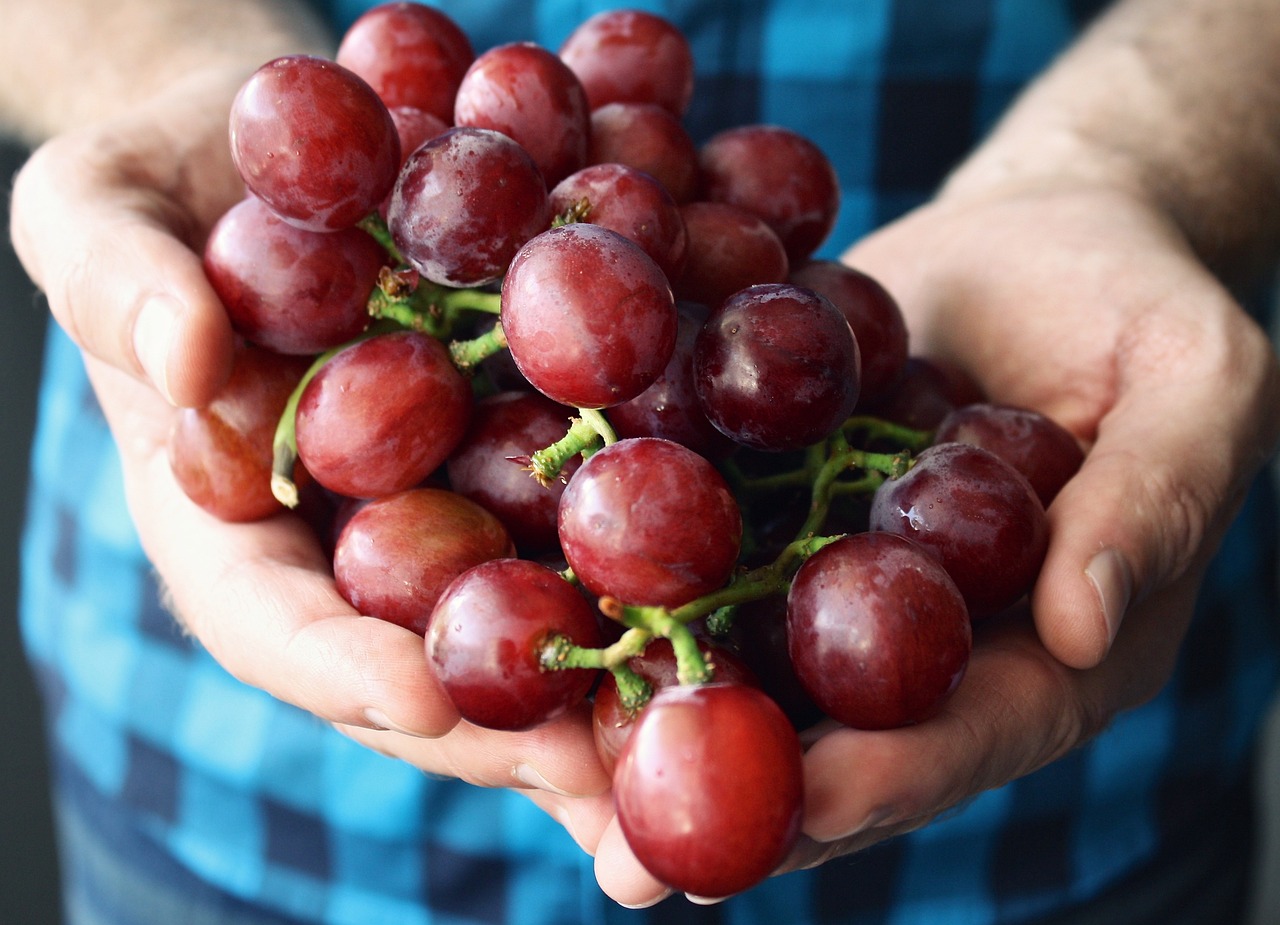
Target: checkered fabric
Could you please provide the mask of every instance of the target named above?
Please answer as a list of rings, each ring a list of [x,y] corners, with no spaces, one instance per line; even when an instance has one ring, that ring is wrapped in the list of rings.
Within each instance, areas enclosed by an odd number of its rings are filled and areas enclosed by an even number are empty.
[[[245,916],[214,921],[325,923],[329,925],[573,925],[577,923],[1016,923],[1053,915],[1107,891],[1155,858],[1203,843],[1245,781],[1255,733],[1277,679],[1276,597],[1268,575],[1275,558],[1275,501],[1260,485],[1216,562],[1177,674],[1154,702],[1119,717],[1100,738],[1041,772],[987,794],[914,834],[812,871],[780,877],[729,903],[707,909],[675,899],[643,912],[623,911],[600,894],[589,861],[557,825],[518,795],[433,779],[357,746],[313,718],[237,682],[180,633],[163,610],[122,499],[118,461],[73,346],[57,331],[49,338],[24,553],[22,616],[26,644],[44,691],[61,807],[72,836],[82,827],[96,834],[98,849],[68,863],[70,893],[112,925],[146,921],[137,902],[99,895],[129,866],[169,883],[173,895],[209,890]],[[689,123],[696,137],[745,121],[787,124],[812,137],[834,158],[844,183],[844,208],[827,254],[923,200],[1026,80],[1049,61],[1092,11],[1067,0],[824,0],[721,3],[675,0],[640,4],[679,22],[693,43],[701,76]],[[479,47],[530,38],[555,49],[575,23],[608,4],[565,0],[445,3]],[[360,7],[339,1],[330,12],[341,28]],[[91,861],[102,871],[89,887],[76,883]]]

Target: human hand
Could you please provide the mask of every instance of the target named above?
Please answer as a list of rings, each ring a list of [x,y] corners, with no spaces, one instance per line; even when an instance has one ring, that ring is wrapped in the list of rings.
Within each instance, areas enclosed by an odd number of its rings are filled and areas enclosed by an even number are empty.
[[[1167,680],[1189,622],[1202,573],[1247,486],[1274,447],[1280,428],[1280,378],[1268,340],[1189,250],[1176,229],[1145,201],[1117,189],[1021,190],[937,201],[861,242],[846,259],[881,280],[905,308],[915,352],[954,360],[974,376],[993,399],[1038,409],[1066,426],[1090,448],[1085,464],[1050,507],[1051,545],[1027,611],[979,623],[967,677],[939,715],[914,727],[877,733],[826,725],[807,734],[805,835],[782,870],[812,866],[924,824],[968,798],[1040,768],[1101,731],[1114,715],[1153,696]],[[666,889],[643,871],[626,845],[616,821],[585,804],[573,829],[597,840],[597,874],[606,892],[625,904],[644,904],[665,896]]]
[[[84,350],[91,379],[119,447],[130,507],[142,542],[183,625],[227,670],[245,682],[315,714],[381,751],[395,752],[394,740],[413,740],[410,756],[421,769],[487,786],[542,787],[561,792],[597,793],[607,788],[586,723],[579,715],[526,735],[488,733],[458,721],[458,715],[431,673],[420,636],[389,623],[362,617],[339,596],[319,544],[300,518],[287,512],[255,524],[223,524],[184,497],[169,468],[165,444],[175,405],[198,405],[216,393],[230,358],[231,334],[224,310],[204,279],[198,254],[209,228],[223,210],[243,194],[227,153],[227,111],[239,77],[219,74],[195,81],[120,119],[56,139],[38,152],[23,171],[14,194],[13,233],[26,268],[48,295],[55,316]],[[174,324],[153,326],[153,308]]]

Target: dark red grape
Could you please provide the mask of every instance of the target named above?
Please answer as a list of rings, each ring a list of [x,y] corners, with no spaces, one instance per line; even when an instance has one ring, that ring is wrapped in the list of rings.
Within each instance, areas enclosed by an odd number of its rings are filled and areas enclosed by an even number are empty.
[[[700,151],[700,162],[703,198],[741,206],[765,219],[782,241],[793,264],[810,256],[825,240],[833,228],[840,201],[840,184],[834,169],[824,152],[808,138],[780,126],[748,125],[723,130],[704,143]]]
[[[377,209],[394,184],[401,157],[396,128],[386,107],[366,82],[339,64],[316,57],[297,55],[275,59],[259,68],[239,90],[230,112],[230,134],[233,160],[247,188],[285,221],[308,230],[327,231],[352,226]]]
[[[886,481],[875,493],[871,510],[870,528],[895,533],[916,541],[936,556],[959,588],[973,619],[983,618],[1018,602],[1033,586],[1048,546],[1048,527],[1043,506],[1028,481],[1017,470],[987,450],[961,443],[940,443],[922,452],[904,476]]]
[[[786,282],[790,264],[783,243],[763,219],[744,209],[723,203],[691,202],[680,207],[688,239],[685,269],[673,288],[679,298],[716,308],[729,296],[751,285]]]
[[[447,123],[451,122],[455,95],[462,78],[474,58],[474,52],[468,36],[455,22],[440,10],[415,2],[390,2],[368,9],[353,22],[343,37],[336,54],[336,61],[366,80],[389,108],[411,107],[431,113]]]
[[[694,60],[688,41],[674,24],[652,13],[630,9],[601,12],[582,22],[562,44],[559,54],[581,81],[593,110],[613,102],[636,102],[660,105],[676,116],[682,116],[690,103],[694,87]]]
[[[168,440],[169,461],[177,483],[191,500],[221,520],[235,522],[253,521],[284,510],[271,491],[274,433],[290,395],[309,365],[303,358],[283,356],[249,344],[238,345],[231,375],[214,400],[202,408],[178,409]]]
[[[304,230],[282,221],[255,197],[248,197],[227,211],[213,227],[203,255],[204,272],[225,307],[234,328],[249,340],[278,353],[316,355],[350,340],[362,332],[369,322],[367,300],[387,259],[384,249],[369,235],[355,227],[324,233]]]
[[[649,174],[661,183],[679,204],[692,200],[697,192],[698,174],[698,156],[697,147],[679,119],[661,106],[643,103],[611,103],[592,110],[588,163],[621,163]]]
[[[893,386],[876,400],[860,403],[858,410],[908,427],[923,430],[933,430],[955,408],[981,399],[981,392],[969,378],[955,367],[932,358],[920,356],[908,356],[901,376]]]
[[[561,404],[584,408],[602,408],[636,397],[658,377],[674,350],[677,323],[673,296],[662,270],[637,244],[612,230],[586,223],[574,223],[549,230],[530,241],[514,258],[502,284],[501,320],[514,362],[532,386]]]
[[[694,346],[703,322],[694,318],[685,302],[678,307],[678,327],[675,348],[666,367],[653,384],[635,398],[611,407],[608,412],[608,419],[619,437],[658,437],[679,443],[710,459],[722,459],[731,454],[737,445],[715,428],[707,418],[698,400],[693,377],[693,358]]]
[[[390,494],[415,486],[441,465],[464,435],[472,405],[471,387],[455,368],[443,343],[425,334],[408,331],[372,337],[345,348],[323,365],[303,390],[297,409],[296,433],[299,458],[310,473],[324,486],[342,495],[367,498]]]
[[[770,875],[797,842],[803,809],[803,779],[799,739],[780,709],[760,690],[743,684],[715,683],[664,688],[649,702],[620,755],[613,779],[615,804],[623,834],[636,857],[654,877],[676,890],[703,897],[722,897],[742,892]]]
[[[585,588],[597,596],[608,595],[627,604],[677,606],[725,585],[735,566],[741,541],[742,523],[738,507],[723,478],[708,461],[681,445],[652,437],[621,440],[593,454],[574,475],[562,495],[559,512],[559,533],[564,556]]]
[[[649,175],[621,164],[611,163],[585,167],[562,180],[549,194],[553,215],[563,215],[570,211],[584,210],[582,220],[616,231],[636,243],[657,263],[669,280],[679,279],[686,258],[687,238],[683,220],[676,202],[661,184]]]
[[[590,126],[589,110],[585,93],[574,73],[553,53],[535,44],[523,42],[498,46],[481,54],[466,72],[455,99],[454,120],[457,125],[496,130],[511,137],[529,152],[549,187],[586,165]]]
[[[450,125],[439,117],[425,110],[404,106],[391,108],[390,113],[396,126],[401,145],[402,165],[418,147],[448,130]]]
[[[791,271],[790,282],[814,290],[827,298],[842,312],[854,333],[860,349],[861,379],[860,402],[873,402],[890,390],[903,375],[908,355],[908,334],[904,317],[896,301],[874,278],[854,268],[836,261],[809,261]]]
[[[561,479],[544,485],[532,477],[526,466],[515,460],[528,457],[565,436],[573,411],[534,392],[504,392],[485,398],[476,404],[467,433],[447,462],[447,472],[452,489],[484,506],[503,522],[522,554],[530,555],[558,549],[557,511],[565,480],[577,469],[581,457],[573,456],[561,470]]]
[[[334,575],[339,592],[359,612],[424,634],[437,600],[454,578],[468,569],[492,559],[508,557],[515,553],[508,536],[498,520],[478,505],[454,493],[436,488],[416,488],[364,503],[348,519],[337,540],[334,556]]]
[[[813,554],[796,573],[788,596],[787,613],[788,652],[798,678],[818,706],[831,718],[856,729],[888,729],[920,722],[935,714],[961,681],[967,667],[971,646],[971,627],[962,594],[937,559],[912,541],[890,533],[861,533],[840,539]]]
[[[621,702],[615,677],[610,673],[605,673],[593,698],[593,733],[598,755],[604,768],[612,774],[618,756],[644,709],[629,711]],[[642,654],[629,660],[626,666],[647,683],[653,692],[678,684],[678,667],[674,649],[669,640],[662,638],[650,640]],[[754,677],[746,665],[728,650],[712,641],[700,639],[697,645],[716,682],[756,685]],[[784,659],[783,653],[777,654]]]
[[[1009,463],[1028,479],[1043,504],[1047,507],[1061,488],[1080,469],[1084,459],[1083,450],[1071,433],[1048,417],[1034,410],[991,403],[974,403],[952,411],[938,426],[935,436],[937,442],[961,442],[985,448]]]
[[[488,729],[523,730],[557,717],[584,699],[599,672],[585,669],[543,669],[540,660],[544,646],[555,636],[564,636],[578,646],[596,648],[601,641],[594,613],[578,590],[555,571],[531,561],[504,557],[469,569],[450,584],[435,606],[426,635],[426,650],[437,676],[463,719]]]
[[[426,278],[441,285],[467,287],[483,285],[501,277],[519,248],[549,226],[551,215],[544,181],[531,157],[519,144],[499,132],[474,128],[453,128],[423,144],[408,158],[395,185],[387,211],[388,227],[401,254]]]
[[[859,391],[859,351],[852,332],[840,311],[826,299],[811,290],[785,284],[752,286],[729,297],[710,317],[696,341],[694,360],[695,387],[706,415],[721,432],[745,446],[768,451],[797,449],[825,440],[853,411]]]

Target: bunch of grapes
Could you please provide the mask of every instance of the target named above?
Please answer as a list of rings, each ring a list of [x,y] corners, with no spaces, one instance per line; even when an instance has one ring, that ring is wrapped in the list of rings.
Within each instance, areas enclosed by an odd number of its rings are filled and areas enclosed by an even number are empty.
[[[834,224],[840,196],[833,166],[815,144],[782,126],[739,125],[696,144],[681,123],[695,85],[690,45],[668,21],[647,13],[615,10],[584,21],[557,51],[519,42],[476,53],[459,27],[434,7],[394,2],[368,11],[345,35],[334,61],[298,55],[268,62],[244,84],[230,111],[230,145],[248,194],[211,231],[203,265],[241,338],[234,375],[209,407],[179,412],[170,443],[173,471],[192,500],[226,521],[304,514],[332,556],[335,585],[356,610],[422,634],[428,663],[465,720],[496,730],[530,729],[590,699],[601,762],[613,770],[618,818],[635,855],[665,884],[701,897],[734,894],[770,875],[797,840],[804,801],[799,730],[823,717],[857,728],[892,730],[938,713],[966,673],[974,622],[1008,614],[1033,585],[1048,543],[1045,508],[1083,459],[1075,438],[1039,413],[985,402],[972,383],[943,363],[912,355],[899,305],[872,277],[814,255]]]

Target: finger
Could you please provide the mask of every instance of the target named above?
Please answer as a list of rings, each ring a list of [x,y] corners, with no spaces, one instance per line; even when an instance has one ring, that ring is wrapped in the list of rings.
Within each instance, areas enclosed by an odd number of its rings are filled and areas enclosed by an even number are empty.
[[[129,503],[146,553],[164,579],[179,619],[221,665],[240,680],[335,723],[391,728],[423,736],[441,736],[456,724],[458,715],[430,669],[422,638],[408,629],[360,615],[337,593],[328,562],[308,525],[289,512],[252,524],[224,524],[188,500],[173,479],[164,449],[167,410],[153,390],[92,359],[88,365],[122,455]]]
[[[631,850],[615,816],[604,829],[597,846],[595,869],[597,881],[603,891],[616,902],[628,908],[644,908],[654,905],[672,895],[673,891],[648,873]]]
[[[587,710],[580,708],[529,730],[512,732],[486,729],[461,721],[447,735],[432,740],[361,728],[343,728],[344,733],[369,747],[410,763],[428,773],[456,778],[478,786],[541,790],[564,797],[591,797],[607,793],[610,780],[597,758]]]
[[[226,313],[202,272],[201,261],[184,240],[201,238],[193,217],[161,188],[170,179],[149,175],[134,159],[118,165],[96,151],[96,161],[88,161],[84,143],[75,138],[59,140],[37,151],[19,173],[13,191],[13,240],[23,263],[47,296],[56,320],[84,350],[113,366],[152,383],[171,404],[187,406],[206,404],[230,373],[232,333]]]
[[[806,803],[804,833],[821,843],[848,839],[845,851],[920,825],[970,797],[1041,768],[1100,731],[1117,711],[1134,706],[1153,695],[1168,677],[1193,608],[1197,574],[1192,574],[1154,595],[1134,613],[1117,638],[1111,657],[1090,672],[1070,669],[1045,650],[1027,617],[994,618],[978,628],[968,673],[940,714],[919,725],[885,731],[833,730],[811,746],[804,758]]]
[[[1106,655],[1129,607],[1212,553],[1252,479],[1275,444],[1280,397],[1274,355],[1265,337],[1207,277],[1196,289],[1191,281],[1182,291],[1192,309],[1181,313],[1166,310],[1150,325],[1140,318],[1128,333],[1116,366],[1116,400],[1101,422],[1096,441],[1079,473],[1068,483],[1050,508],[1051,543],[1033,598],[1037,624],[1046,647],[1068,665],[1084,669],[1098,664]]]
[[[566,796],[539,789],[526,789],[521,792],[530,800],[558,821],[584,851],[592,856],[596,854],[601,837],[614,815],[612,795],[608,792],[591,796],[578,797]]]

